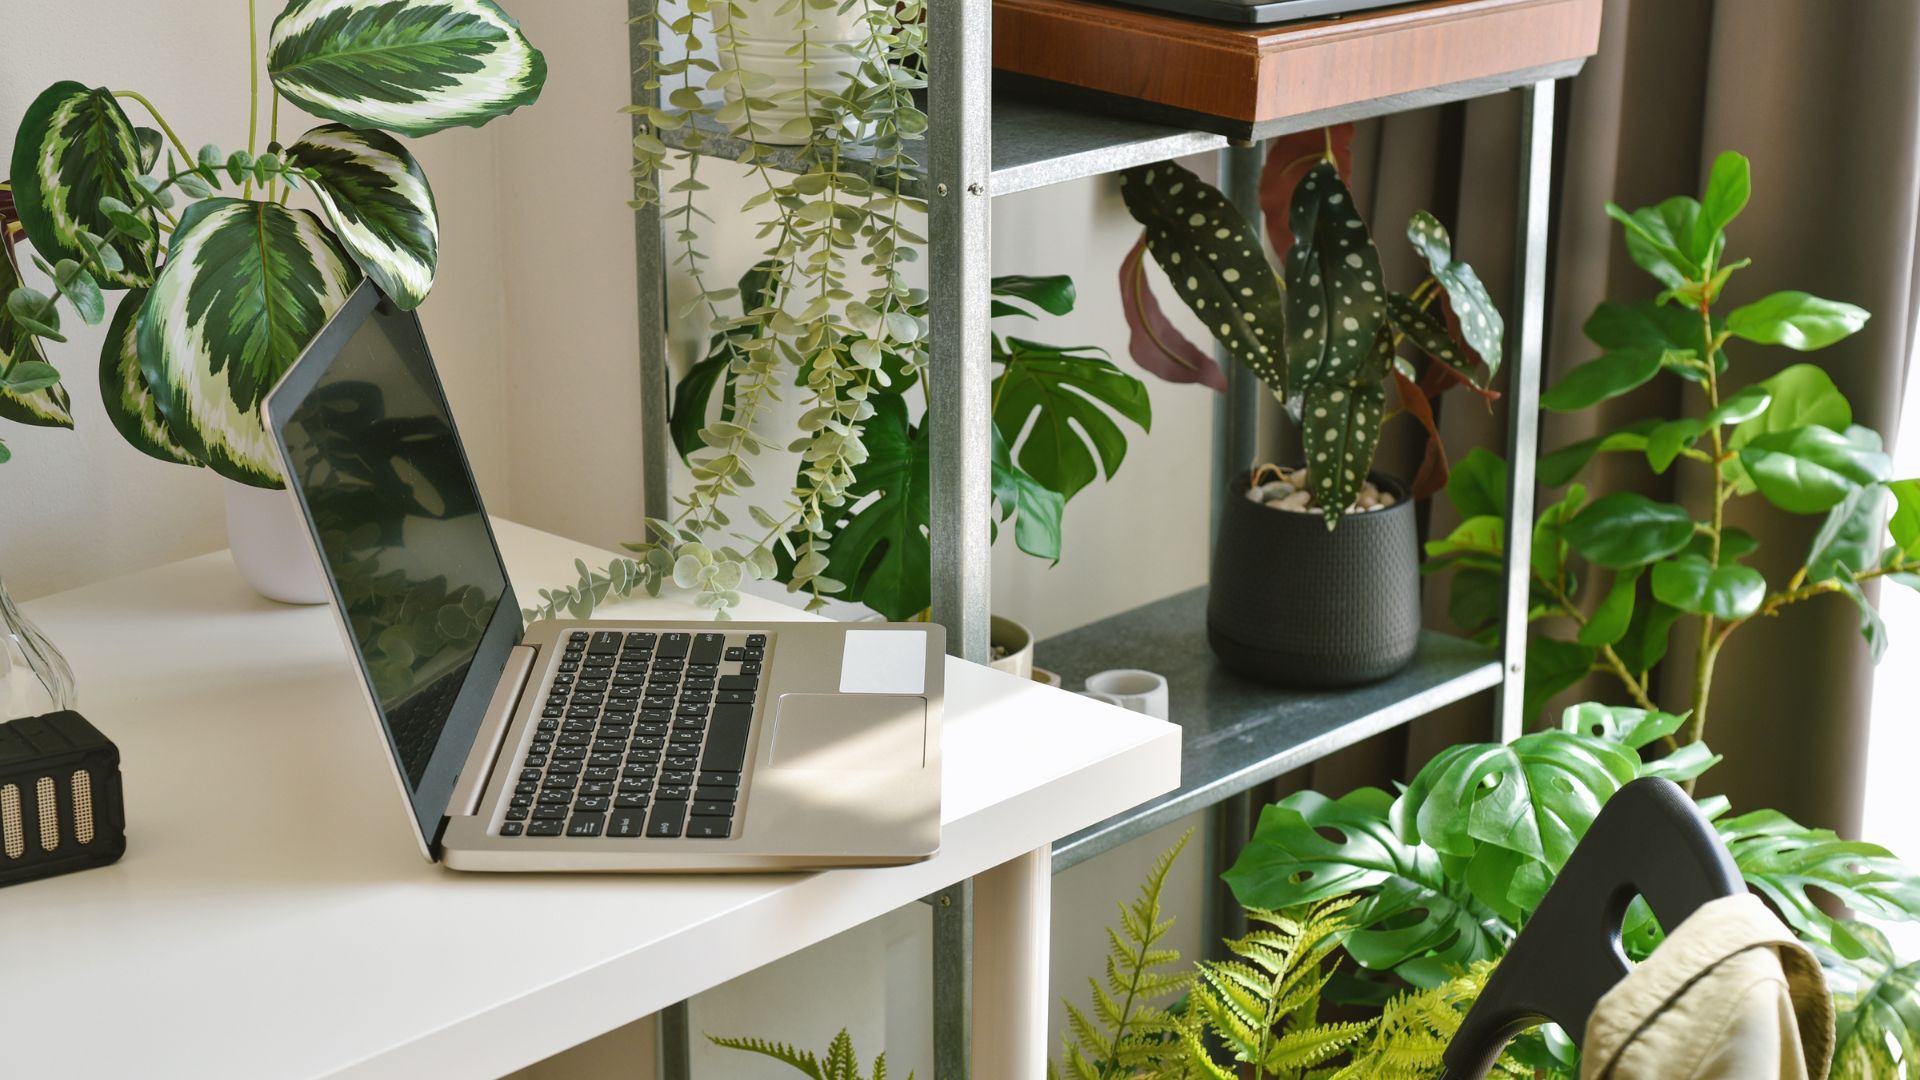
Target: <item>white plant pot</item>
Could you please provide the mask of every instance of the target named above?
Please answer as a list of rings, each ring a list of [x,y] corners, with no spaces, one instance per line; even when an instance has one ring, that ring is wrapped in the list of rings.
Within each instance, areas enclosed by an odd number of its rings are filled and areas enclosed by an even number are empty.
[[[311,541],[306,524],[288,491],[258,488],[226,480],[226,512],[229,542],[236,566],[247,583],[262,596],[281,603],[304,605],[324,604],[331,600],[330,588]]]
[[[842,14],[837,5],[805,12],[814,26],[807,33],[806,68],[795,46],[803,37],[798,28],[805,0],[781,14],[790,0],[733,0],[743,13],[737,20],[731,19],[726,2],[718,5],[714,16],[718,58],[722,70],[744,70],[766,76],[772,82],[755,90],[752,97],[774,102],[773,108],[754,108],[752,122],[766,129],[756,139],[768,145],[803,145],[810,135],[782,133],[783,126],[804,116],[799,92],[803,87],[837,95],[860,66],[860,58],[840,47],[865,42],[864,5],[856,4]],[[730,82],[725,89],[728,102],[738,102],[744,94],[737,82]],[[744,117],[734,125],[737,133],[744,129]]]
[[[990,667],[1025,678],[1033,678],[1033,634],[1022,624],[1001,616],[992,616],[990,620],[990,645],[1005,649],[1003,655],[990,661]]]

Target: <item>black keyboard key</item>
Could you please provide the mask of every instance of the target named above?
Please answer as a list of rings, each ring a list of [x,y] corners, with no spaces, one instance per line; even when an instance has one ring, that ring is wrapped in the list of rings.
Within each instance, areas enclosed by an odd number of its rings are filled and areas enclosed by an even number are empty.
[[[616,810],[643,810],[649,805],[649,797],[644,794],[634,794],[632,795],[617,795],[614,800],[614,806]]]
[[[548,706],[543,709],[543,718],[546,719],[558,720],[564,717],[565,710],[564,706]]]
[[[608,715],[618,714],[627,720],[631,720],[632,715],[637,711],[639,704],[638,700],[632,697],[615,697],[607,702],[605,708]]]
[[[761,661],[764,657],[764,649],[761,647],[749,646],[744,650],[745,654],[744,659],[748,662],[754,662]]]
[[[633,749],[642,750],[660,750],[666,745],[666,740],[656,736],[649,736],[641,735],[635,737],[632,744]]]
[[[600,709],[595,705],[575,705],[567,710],[567,718],[575,720],[595,720],[599,717]]]
[[[555,805],[553,806],[542,806],[534,810],[533,817],[536,821],[564,821],[567,815],[568,809],[566,805]]]
[[[648,710],[671,710],[675,703],[672,695],[661,694],[663,695],[651,695],[643,699],[642,706]]]
[[[737,662],[745,660],[745,651],[743,647],[731,647],[726,649],[724,655],[724,660],[731,662]]]
[[[587,750],[582,747],[559,747],[553,753],[555,765],[571,763],[578,767],[578,763],[586,758]]]
[[[755,647],[764,648],[767,643],[767,635],[760,633],[747,635],[746,641],[746,645],[750,647]]]
[[[643,677],[647,675],[649,665],[644,662],[623,660],[615,670],[618,676],[628,676]]]
[[[639,837],[644,834],[645,826],[644,801],[641,808],[632,808],[627,812],[615,812],[609,816],[606,826],[606,835],[610,837]]]
[[[593,753],[590,762],[594,765],[608,765],[617,764],[618,758],[624,755],[626,747],[626,739],[615,737],[602,737],[595,740],[592,746]],[[615,755],[615,761],[601,761],[602,755]]]
[[[563,674],[570,674],[578,672],[580,668],[580,663],[576,660],[567,659],[561,662],[558,666],[559,672]]]
[[[548,776],[543,783],[543,790],[550,792],[556,791],[563,792],[569,792],[579,784],[579,777],[572,775],[559,774]]]
[[[538,788],[538,780],[522,780],[517,785],[515,790],[516,794],[532,794],[537,792]]]
[[[671,838],[680,836],[688,805],[685,801],[667,801],[654,803],[647,825],[646,835],[651,838]],[[670,637],[676,635],[664,635]]]
[[[605,813],[587,813],[575,815],[569,823],[566,835],[574,837],[596,837],[601,835],[605,821]]]
[[[686,802],[691,794],[688,788],[684,786],[661,785],[654,791],[654,797],[660,800]]]
[[[673,733],[670,744],[676,751],[689,754],[698,752],[702,741],[703,732],[697,729],[690,730],[677,730]]]
[[[591,743],[591,738],[587,733],[574,732],[562,734],[559,738],[560,745],[567,746],[585,746]]]
[[[573,806],[576,812],[582,812],[595,813],[604,812],[608,807],[610,796],[587,796],[583,795],[574,801]]]
[[[561,686],[574,684],[576,680],[574,675],[562,673],[555,676],[553,682],[555,686]]]
[[[759,679],[745,675],[723,675],[718,678],[718,689],[722,691],[752,691],[757,690]]]
[[[558,786],[542,792],[539,797],[540,805],[568,805],[572,798],[572,793],[563,786]]]
[[[664,784],[685,786],[694,784],[694,777],[692,773],[687,771],[669,770],[661,772],[660,780]]]
[[[738,787],[740,783],[740,774],[733,772],[709,772],[700,773],[698,783],[703,786],[715,786]]]
[[[523,763],[527,770],[538,776],[539,768],[547,763],[546,755],[542,753],[530,753]]]
[[[704,704],[710,704],[713,698],[713,691],[709,689],[699,689],[683,687],[678,699],[683,704],[691,703]]]
[[[535,793],[530,792],[525,794],[515,794],[510,801],[510,806],[514,808],[521,808],[533,805],[535,798]]]
[[[547,769],[547,774],[549,779],[555,776],[568,775],[576,775],[581,771],[582,765],[577,761],[557,761]]]
[[[624,642],[627,648],[640,648],[651,649],[656,646],[657,634],[653,632],[628,632],[625,637]]]
[[[755,692],[750,690],[725,690],[717,693],[716,702],[722,704],[745,704],[750,705],[755,702]]]
[[[629,772],[636,767],[648,770],[654,770],[658,768],[662,755],[659,750],[634,750],[629,752],[626,759]]]
[[[729,704],[714,706],[701,767],[705,771],[739,772],[744,764],[753,709],[748,705]]]
[[[718,664],[691,664],[686,669],[686,673],[689,678],[707,679],[718,677]]]
[[[522,835],[525,827],[519,822],[513,821],[509,821],[502,824],[500,831],[500,835],[509,837]]]
[[[559,836],[563,834],[565,827],[565,820],[542,820],[533,822],[527,827],[526,835],[533,836]]]
[[[691,634],[675,632],[661,634],[654,650],[657,658],[680,658],[686,656],[691,646]]]
[[[598,655],[617,654],[621,649],[623,641],[622,637],[619,633],[611,631],[600,631],[592,634],[587,650],[590,655]]]
[[[614,784],[612,780],[590,781],[582,783],[579,790],[581,795],[595,797],[612,795]]]
[[[579,646],[582,646],[589,641],[590,635],[587,631],[581,630],[577,630],[570,633],[568,639],[570,643],[575,643]]]
[[[730,836],[731,820],[726,818],[710,817],[697,817],[689,821],[686,828],[687,838],[708,839],[724,839]]]
[[[702,633],[694,636],[688,655],[689,662],[693,664],[714,664],[720,662],[725,646],[725,635],[721,633]]]
[[[519,822],[527,820],[530,815],[531,808],[523,807],[512,807],[506,813],[506,818],[508,821]]]
[[[617,766],[623,761],[623,754],[618,749],[609,751],[594,753],[589,760],[591,766],[598,767]]]
[[[536,767],[524,768],[520,776],[521,781],[525,782],[529,781],[534,782],[538,782],[541,778],[542,773],[540,769]]]
[[[655,676],[667,674],[678,676],[683,670],[686,662],[680,657],[658,657],[652,663],[652,672]]]
[[[735,808],[733,803],[717,801],[696,801],[691,804],[691,815],[698,817],[732,817]]]
[[[645,676],[641,674],[619,674],[612,681],[615,687],[639,687],[644,685],[646,681]]]
[[[663,722],[645,722],[635,725],[635,735],[663,737],[670,733],[670,723]]]
[[[650,781],[657,771],[657,764],[645,763],[635,763],[627,766],[622,773],[622,779],[629,781]]]
[[[681,704],[676,708],[675,713],[677,717],[690,717],[703,718],[707,715],[710,706],[703,702],[690,702],[683,700]]]
[[[761,675],[762,664],[757,661],[743,663],[740,667],[740,674],[744,676],[754,677],[756,678]]]
[[[653,780],[646,777],[632,777],[619,780],[618,793],[629,795],[650,793],[654,785]]]
[[[537,725],[537,731],[543,733],[554,733],[561,727],[559,718],[543,718]]]
[[[679,731],[685,731],[698,732],[704,730],[706,723],[705,716],[682,716],[675,719],[674,728]]]
[[[705,802],[733,802],[737,800],[738,794],[738,789],[733,787],[714,785],[703,785],[695,789],[693,795],[694,801]]]

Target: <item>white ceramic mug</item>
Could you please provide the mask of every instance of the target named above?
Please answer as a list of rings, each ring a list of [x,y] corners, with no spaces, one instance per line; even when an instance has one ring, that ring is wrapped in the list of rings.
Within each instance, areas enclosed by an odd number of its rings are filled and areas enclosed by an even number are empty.
[[[1081,691],[1081,695],[1097,701],[1123,708],[1127,707],[1124,701],[1118,696],[1113,694],[1093,691]]]
[[[1086,687],[1089,696],[1098,696],[1132,710],[1163,720],[1168,718],[1169,709],[1168,686],[1165,678],[1157,673],[1136,669],[1117,669],[1098,673],[1087,678]]]

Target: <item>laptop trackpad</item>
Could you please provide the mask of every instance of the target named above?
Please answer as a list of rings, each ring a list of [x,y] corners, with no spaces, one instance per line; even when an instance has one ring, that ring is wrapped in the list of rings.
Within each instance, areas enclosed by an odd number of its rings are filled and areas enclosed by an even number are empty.
[[[777,767],[850,771],[896,771],[916,769],[925,765],[926,699],[917,696],[887,695],[784,694],[778,700],[771,754],[772,764]]]

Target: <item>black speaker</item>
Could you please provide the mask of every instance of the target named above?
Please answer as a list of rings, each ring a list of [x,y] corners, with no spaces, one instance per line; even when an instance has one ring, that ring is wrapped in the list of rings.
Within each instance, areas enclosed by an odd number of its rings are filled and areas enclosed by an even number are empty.
[[[109,864],[119,859],[125,850],[125,823],[118,747],[76,712],[62,711],[0,724],[0,886]]]

